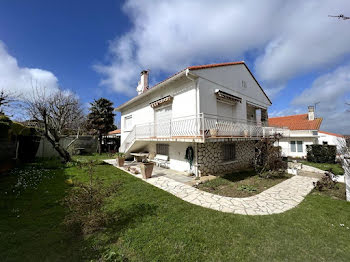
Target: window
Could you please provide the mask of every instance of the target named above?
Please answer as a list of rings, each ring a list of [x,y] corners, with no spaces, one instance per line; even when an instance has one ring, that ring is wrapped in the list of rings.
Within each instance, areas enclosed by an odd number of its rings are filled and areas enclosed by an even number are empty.
[[[125,119],[125,122],[124,125],[125,123],[124,127],[125,125],[125,130],[129,131],[131,130],[133,126],[132,125],[132,116],[130,115],[131,116],[127,116],[123,119]]]
[[[223,150],[222,154],[223,152],[223,161],[232,161],[236,159],[236,155],[235,144],[224,144],[222,150]]]
[[[291,141],[290,144],[291,148],[291,152],[303,152],[303,142],[301,141]]]
[[[169,156],[169,145],[167,144],[156,144],[156,154],[166,155]]]
[[[312,133],[315,137],[316,136],[318,135],[318,131],[312,131]]]
[[[299,152],[303,152],[303,142],[301,141],[297,141],[297,151]]]
[[[295,141],[291,141],[290,144],[291,148],[291,152],[296,152],[296,145]]]
[[[327,141],[323,141],[323,145],[328,145],[328,142]]]
[[[242,80],[242,87],[245,88],[247,87],[246,81]]]

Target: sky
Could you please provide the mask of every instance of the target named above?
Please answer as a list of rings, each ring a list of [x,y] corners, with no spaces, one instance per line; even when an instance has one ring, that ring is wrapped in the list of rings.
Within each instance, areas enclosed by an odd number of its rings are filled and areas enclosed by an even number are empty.
[[[25,96],[30,94],[33,86],[40,85],[52,90],[59,88],[70,90],[79,97],[86,108],[92,100],[102,97],[108,98],[117,106],[135,96],[140,70],[150,69],[150,84],[155,84],[174,73],[192,65],[244,60],[274,104],[269,109],[269,117],[306,113],[308,105],[317,104],[317,116],[324,118],[321,130],[346,134],[350,134],[350,107],[345,104],[350,101],[350,20],[341,20],[327,16],[343,14],[350,16],[350,0],[291,0],[287,1],[273,0],[258,1],[224,0],[219,1],[203,0],[129,0],[123,1],[113,0],[55,1],[33,0],[1,0],[0,5],[0,89],[15,91]]]

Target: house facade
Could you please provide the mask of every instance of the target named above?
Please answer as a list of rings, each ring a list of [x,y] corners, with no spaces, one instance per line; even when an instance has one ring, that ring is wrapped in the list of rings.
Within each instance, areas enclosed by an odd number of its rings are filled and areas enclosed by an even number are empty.
[[[267,111],[271,102],[244,62],[227,63],[188,67],[149,89],[148,82],[148,71],[141,71],[141,77],[137,89],[138,95],[115,109],[121,112],[121,144],[120,151],[129,154],[133,152],[148,152],[151,159],[156,155],[167,155],[167,166],[174,170],[191,172],[199,176],[220,174],[251,166],[255,151],[255,144],[257,140],[281,132],[281,128],[268,127],[268,116]],[[189,147],[194,151],[193,161],[186,160],[186,152]]]
[[[287,157],[302,158],[306,158],[307,153],[306,149],[307,145],[318,144],[319,134],[319,130],[322,122],[322,118],[315,118],[314,106],[309,106],[307,114],[303,114],[287,116],[269,118],[269,126],[274,127],[287,127],[290,131],[289,136],[281,138],[275,145],[282,147],[282,155]]]
[[[319,135],[318,142],[319,144],[328,145],[335,145],[337,148],[337,153],[340,154],[345,146],[346,146],[346,141],[345,136],[341,135],[342,134],[330,133],[332,132],[319,131]]]

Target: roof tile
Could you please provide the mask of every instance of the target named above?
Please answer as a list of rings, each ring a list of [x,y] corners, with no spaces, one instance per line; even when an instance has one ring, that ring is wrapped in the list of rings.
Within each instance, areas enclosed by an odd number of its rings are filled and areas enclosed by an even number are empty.
[[[290,129],[291,130],[319,130],[321,124],[323,119],[322,118],[318,118],[314,120],[308,120],[308,114],[302,114],[298,115],[293,115],[289,116],[277,117],[269,118],[269,126],[278,127],[286,127]]]

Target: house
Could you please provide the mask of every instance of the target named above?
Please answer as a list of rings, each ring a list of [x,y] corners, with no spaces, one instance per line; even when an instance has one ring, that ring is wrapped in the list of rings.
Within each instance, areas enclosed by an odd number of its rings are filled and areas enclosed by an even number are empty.
[[[117,129],[107,133],[107,135],[103,136],[102,144],[105,145],[105,150],[106,148],[107,152],[114,152],[118,151],[119,147],[120,147],[121,129]]]
[[[337,147],[337,151],[338,155],[342,150],[342,147],[345,147],[346,145],[346,140],[345,136],[339,134],[322,131],[319,131],[319,135],[318,142],[319,144],[328,145],[334,145]]]
[[[137,87],[138,95],[115,109],[121,113],[121,145],[120,150],[128,155],[133,152],[148,152],[151,159],[158,155],[165,157],[167,167],[178,171],[185,171],[193,173],[198,176],[220,174],[251,166],[255,151],[255,142],[262,137],[267,137],[281,131],[286,131],[279,128],[268,127],[268,108],[271,102],[247,66],[243,61],[227,63],[193,66],[188,67],[150,88],[148,84],[148,71],[142,71],[140,80]],[[193,153],[193,161],[184,159],[189,148]]]
[[[307,114],[302,114],[286,116],[269,118],[269,126],[274,127],[285,127],[289,129],[290,133],[289,137],[284,137],[279,140],[276,144],[282,147],[282,155],[291,157],[300,158],[305,158],[307,153],[306,148],[307,145],[318,144],[319,132],[320,127],[323,119],[315,117],[314,107],[309,105]]]

